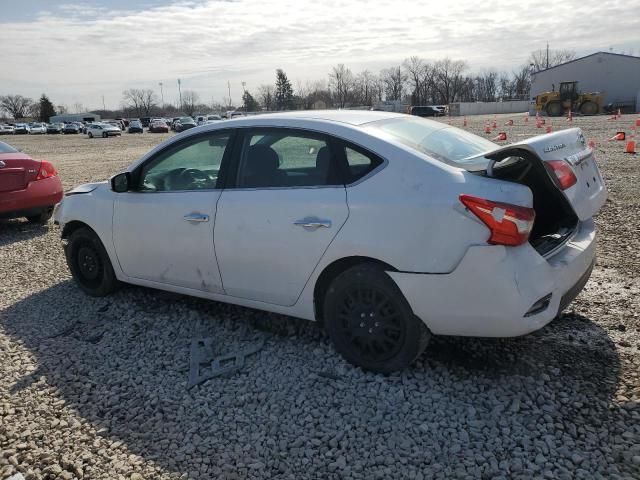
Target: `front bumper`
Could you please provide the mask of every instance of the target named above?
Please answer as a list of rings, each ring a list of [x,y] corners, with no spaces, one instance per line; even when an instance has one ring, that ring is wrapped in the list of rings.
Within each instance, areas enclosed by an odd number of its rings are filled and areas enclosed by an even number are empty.
[[[472,246],[452,273],[444,274],[424,274],[393,272],[387,272],[399,286],[416,315],[421,318],[434,334],[449,335],[495,337],[509,337],[523,335],[539,329],[547,324],[574,299],[587,282],[594,264],[596,251],[595,226],[592,219],[580,224],[573,238],[558,252],[546,259],[539,255],[528,243],[519,247],[489,246]],[[536,302],[551,293],[547,307],[537,313],[525,316]]]

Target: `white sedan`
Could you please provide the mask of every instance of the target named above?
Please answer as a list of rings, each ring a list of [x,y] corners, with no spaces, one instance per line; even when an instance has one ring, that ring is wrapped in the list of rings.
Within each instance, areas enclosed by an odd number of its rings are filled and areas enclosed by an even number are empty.
[[[543,327],[570,303],[587,282],[595,260],[595,229],[593,219],[608,195],[592,152],[579,129],[570,129],[502,147],[467,132],[441,123],[401,114],[354,111],[312,111],[246,117],[192,129],[161,144],[109,182],[83,185],[68,193],[54,214],[62,229],[67,263],[78,286],[91,296],[108,295],[122,281],[322,322],[338,351],[349,361],[371,371],[389,372],[405,368],[421,354],[432,334],[501,337],[519,336]]]
[[[46,134],[46,125],[44,124],[39,123],[35,123],[30,125],[29,133],[33,135],[34,134]]]
[[[121,136],[122,131],[117,127],[113,125],[106,123],[93,123],[86,126],[86,133],[89,138],[100,137],[105,138],[113,136]]]

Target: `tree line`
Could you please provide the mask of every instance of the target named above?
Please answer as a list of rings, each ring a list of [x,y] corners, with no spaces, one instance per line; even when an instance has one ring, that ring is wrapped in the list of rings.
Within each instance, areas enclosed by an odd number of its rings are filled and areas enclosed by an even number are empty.
[[[106,116],[145,117],[155,115],[175,116],[183,114],[191,116],[199,112],[234,110],[255,111],[272,111],[297,109],[371,107],[382,101],[392,101],[415,105],[444,105],[456,102],[494,101],[528,99],[531,82],[531,73],[574,59],[576,55],[572,50],[540,50],[531,52],[526,63],[509,72],[490,69],[470,74],[467,61],[447,58],[432,61],[416,56],[410,57],[396,65],[385,68],[376,73],[366,69],[356,73],[343,63],[333,66],[325,79],[300,82],[294,87],[283,69],[277,69],[274,84],[261,84],[253,93],[243,88],[242,103],[234,106],[230,98],[223,98],[221,102],[204,103],[197,92],[191,90],[181,91],[181,100],[178,105],[162,104],[154,90],[130,88],[123,92],[120,111],[93,110]],[[44,93],[39,102],[17,95],[0,96],[0,114],[2,109],[15,119],[30,117],[48,121],[44,114],[55,114],[56,110]],[[66,113],[67,107],[60,104],[57,108],[58,113]],[[73,106],[76,112],[82,112],[82,105],[77,103]]]

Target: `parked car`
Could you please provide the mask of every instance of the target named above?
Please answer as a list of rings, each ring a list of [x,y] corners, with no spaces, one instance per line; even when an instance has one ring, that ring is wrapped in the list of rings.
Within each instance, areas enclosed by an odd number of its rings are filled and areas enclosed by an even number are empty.
[[[4,142],[0,142],[0,218],[16,218],[25,217],[32,223],[45,224],[52,215],[54,205],[62,200],[63,188],[54,165],[45,160],[35,160]]]
[[[128,133],[144,133],[144,129],[141,122],[138,120],[132,120],[129,122]]]
[[[438,117],[444,115],[443,111],[437,107],[433,106],[411,106],[408,112],[412,115],[422,117]]]
[[[14,129],[14,134],[29,134],[30,132],[30,128],[28,124],[22,123],[16,123]]]
[[[65,134],[77,134],[81,132],[81,130],[77,123],[67,123],[64,125],[63,132]]]
[[[200,126],[205,124],[207,119],[206,116],[200,115],[195,118],[195,119],[197,126]]]
[[[64,124],[52,123],[54,124],[48,124],[46,127],[46,133],[49,134],[60,134],[62,133],[64,128]]]
[[[14,130],[14,126],[10,125],[0,125],[0,135],[12,135],[15,133]]]
[[[140,119],[142,124],[144,128],[148,127],[151,121],[151,118],[149,117],[143,117]]]
[[[397,371],[412,363],[425,348],[431,335],[512,337],[538,330],[555,318],[583,288],[593,268],[596,247],[594,217],[608,196],[592,151],[578,127],[531,138],[506,147],[440,122],[393,113],[360,111],[316,111],[261,115],[205,126],[167,140],[108,182],[88,184],[71,191],[54,213],[62,229],[66,258],[75,282],[89,295],[102,296],[114,291],[120,281],[227,302],[322,322],[337,351],[354,364],[375,372]]]
[[[148,131],[151,133],[169,133],[170,130],[167,124],[163,121],[155,121],[150,124]]]
[[[45,124],[41,123],[33,123],[29,125],[29,133],[33,135],[36,134],[46,134],[47,132],[47,128]]]
[[[176,130],[177,132],[181,132],[197,126],[193,118],[189,117],[182,117],[177,121],[176,126]]]
[[[115,136],[121,136],[121,130],[116,126],[105,123],[95,123],[87,125],[87,134],[89,138],[100,137],[105,138]]]
[[[211,115],[207,115],[206,120],[209,121],[218,121],[222,120],[222,117],[220,115],[214,114],[209,114]]]

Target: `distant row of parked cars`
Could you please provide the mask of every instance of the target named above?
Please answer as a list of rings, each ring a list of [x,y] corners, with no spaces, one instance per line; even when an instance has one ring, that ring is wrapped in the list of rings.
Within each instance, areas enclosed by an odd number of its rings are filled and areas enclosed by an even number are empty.
[[[87,123],[79,122],[50,123],[36,122],[0,125],[0,135],[25,134],[74,134],[85,133],[89,138],[119,136],[122,132],[135,133],[144,133],[146,127],[149,133],[169,133],[170,131],[181,132],[194,127],[221,121],[225,118],[235,118],[244,114],[240,112],[231,111],[222,116],[217,114],[197,115],[195,119],[190,116],[168,118],[152,117],[145,117],[141,119],[125,119],[105,120]]]
[[[80,122],[54,123],[33,122],[29,123],[21,123],[0,125],[0,135],[27,134],[35,135],[40,134],[77,134],[83,131],[84,125]]]

